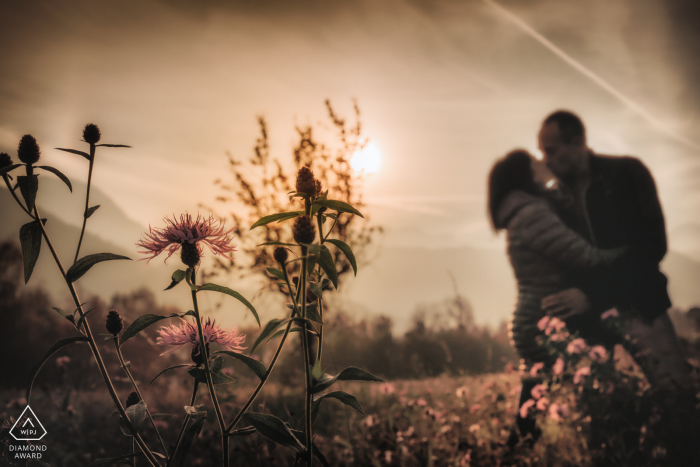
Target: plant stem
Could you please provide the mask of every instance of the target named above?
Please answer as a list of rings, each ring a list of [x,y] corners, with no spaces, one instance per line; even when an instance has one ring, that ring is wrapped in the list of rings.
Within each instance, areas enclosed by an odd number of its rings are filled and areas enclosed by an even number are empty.
[[[319,323],[318,340],[318,345],[316,359],[316,363],[321,361],[323,342],[323,336],[324,326],[322,322]],[[323,233],[323,217],[321,213],[317,213],[317,223],[319,231],[319,239],[321,245],[323,245],[325,239]],[[323,308],[322,298],[320,295],[317,299],[319,317],[320,317],[323,322]],[[322,279],[319,284],[319,286],[322,290]],[[321,269],[320,264],[319,266],[319,272]]]
[[[85,230],[86,226],[88,209],[89,209],[89,198],[91,185],[91,181],[94,163],[95,151],[95,144],[90,142],[90,153],[89,170],[87,186],[87,191],[85,204],[85,208],[83,218],[83,222],[80,236],[74,260],[74,264],[78,259],[79,253]]]
[[[146,412],[151,423],[158,437],[166,458],[168,457],[168,453],[163,440],[160,433],[155,424],[151,414],[139,389],[134,379],[123,358],[118,340],[118,337],[115,337],[114,342],[118,357],[121,365],[131,382],[134,389],[138,395],[140,400],[143,401],[146,408]]]
[[[305,387],[305,421],[307,465],[311,467],[313,462],[312,447],[312,425],[311,416],[312,394],[312,381],[310,367],[310,352],[307,323],[304,322],[301,330],[304,365]],[[301,317],[306,319],[306,300],[308,247],[301,245],[302,263],[300,274],[299,283],[301,290]],[[305,197],[304,201],[305,205],[305,214],[310,215],[311,203],[309,197]]]
[[[222,435],[226,435],[226,427],[222,412],[219,404],[210,370],[209,357],[206,347],[206,343],[203,332],[201,318],[198,307],[196,294],[197,290],[192,290],[191,293],[194,310],[196,316],[199,339],[200,343],[199,348],[204,364],[207,384]],[[223,463],[224,467],[229,467],[229,457],[227,436],[222,436],[223,458]],[[195,286],[195,275],[194,268],[192,268],[192,285]]]
[[[187,414],[184,421],[178,436],[173,453],[173,457],[168,460],[166,467],[169,467],[173,459],[175,454],[177,451],[182,439],[188,423],[191,417]],[[193,390],[191,398],[190,406],[194,407],[195,402],[199,383],[196,379],[194,381]]]
[[[66,272],[59,258],[44,226],[42,222],[39,220],[39,225],[42,231],[42,234],[67,285],[83,322],[84,331],[84,335],[88,338],[88,342],[101,374],[114,403],[118,410],[124,422],[131,432],[136,432],[124,409],[108,374],[103,360],[97,347],[88,322],[84,317],[83,309],[76,291],[72,283],[67,280]],[[137,432],[134,438],[137,443],[149,462],[154,467],[159,467],[159,464],[139,434]],[[34,209],[36,219],[41,219],[35,202]]]
[[[2,176],[8,188],[8,189],[18,204],[27,214],[33,217],[31,213],[21,202],[12,188],[7,174],[3,174]]]

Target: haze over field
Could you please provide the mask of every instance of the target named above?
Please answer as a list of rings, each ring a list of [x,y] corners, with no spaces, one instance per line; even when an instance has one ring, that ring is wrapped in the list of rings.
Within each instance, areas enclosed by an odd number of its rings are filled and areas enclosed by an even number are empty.
[[[93,233],[136,257],[134,244],[147,225],[159,225],[164,214],[195,212],[200,201],[209,204],[218,195],[212,183],[225,170],[227,150],[240,159],[249,156],[258,133],[257,114],[268,119],[272,155],[289,162],[295,139],[294,126],[324,122],[324,99],[329,98],[342,115],[351,117],[352,98],[358,99],[364,131],[383,158],[379,170],[367,177],[365,188],[366,211],[386,230],[376,261],[348,283],[348,297],[361,308],[394,316],[398,329],[404,328],[417,303],[437,301],[455,292],[448,271],[455,276],[458,291],[472,300],[477,322],[495,324],[509,316],[516,292],[501,238],[491,234],[485,215],[486,176],[495,158],[518,146],[537,153],[536,134],[542,117],[558,107],[577,111],[587,124],[590,146],[598,152],[639,156],[653,172],[666,217],[671,254],[665,265],[675,303],[685,307],[700,301],[693,285],[700,277],[700,130],[700,107],[697,85],[700,80],[700,37],[695,24],[700,9],[693,0],[477,1],[469,1],[245,2],[92,2],[85,0],[68,4],[3,2],[0,29],[0,150],[15,155],[18,141],[24,133],[34,133],[42,147],[44,163],[58,167],[73,180],[86,182],[85,160],[50,148],[79,146],[81,127],[90,121],[99,124],[105,142],[131,144],[134,149],[103,151],[93,177],[105,204],[91,220]],[[66,189],[57,185],[38,199],[67,225],[79,225],[83,191],[77,182],[72,206]],[[162,274],[166,284],[169,268],[148,270],[144,261],[131,266],[145,277]],[[16,236],[17,226],[5,221],[0,234]],[[7,220],[12,205],[1,203],[0,214]]]

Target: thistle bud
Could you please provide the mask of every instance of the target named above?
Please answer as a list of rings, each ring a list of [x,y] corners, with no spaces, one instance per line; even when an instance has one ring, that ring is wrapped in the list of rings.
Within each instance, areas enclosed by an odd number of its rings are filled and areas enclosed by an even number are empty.
[[[295,187],[297,192],[305,193],[308,197],[314,197],[316,194],[316,181],[312,172],[308,167],[302,167],[299,171],[297,176],[296,183]]]
[[[317,178],[315,181],[315,190],[314,197],[320,196],[322,193],[322,188],[321,183]]]
[[[18,151],[18,157],[23,163],[31,165],[35,163],[39,160],[40,156],[40,150],[37,142],[35,138],[31,135],[27,134],[22,137],[19,144]]]
[[[181,250],[181,261],[186,265],[190,267],[194,267],[200,262],[201,254],[199,250],[199,246],[195,243],[189,243],[186,241],[182,243]]]
[[[0,168],[3,168],[12,165],[12,159],[10,155],[6,153],[0,153]]]
[[[141,402],[141,399],[138,394],[134,391],[132,391],[128,396],[125,403],[125,408],[128,408]]]
[[[106,330],[110,333],[116,336],[122,331],[123,327],[123,321],[118,311],[115,309],[109,311],[106,320]]]
[[[87,142],[91,144],[95,144],[99,141],[101,137],[101,133],[99,129],[95,124],[90,123],[85,126],[83,133],[83,139]]]
[[[296,242],[300,244],[310,244],[314,241],[316,234],[316,229],[308,215],[304,215],[296,218],[293,227],[293,237]]]
[[[273,254],[275,260],[282,265],[287,261],[288,257],[288,253],[286,248],[282,247],[276,247]]]

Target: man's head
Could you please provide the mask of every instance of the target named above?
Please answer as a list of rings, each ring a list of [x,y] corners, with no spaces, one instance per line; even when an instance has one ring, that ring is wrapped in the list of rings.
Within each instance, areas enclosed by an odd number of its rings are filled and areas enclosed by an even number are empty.
[[[561,179],[565,180],[574,178],[587,169],[588,157],[588,148],[586,142],[585,129],[579,117],[569,111],[556,111],[548,116],[544,121],[538,136],[539,147],[543,154],[545,163],[554,174]]]

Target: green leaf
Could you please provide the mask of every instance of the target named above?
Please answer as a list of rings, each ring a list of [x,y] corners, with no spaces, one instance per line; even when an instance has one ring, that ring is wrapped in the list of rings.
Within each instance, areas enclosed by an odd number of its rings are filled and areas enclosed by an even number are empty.
[[[199,417],[186,431],[177,449],[173,454],[172,463],[171,461],[170,467],[185,467],[186,463],[185,462],[194,440],[200,433],[206,418],[204,417]]]
[[[226,294],[231,296],[235,298],[245,305],[253,314],[260,328],[260,320],[257,312],[251,303],[250,303],[239,293],[229,288],[221,286],[214,284],[209,283],[205,284],[198,288],[199,291],[213,291]]]
[[[80,327],[82,324],[82,323],[86,318],[89,313],[97,309],[98,308],[93,308],[83,313],[83,315],[78,321],[76,325],[77,328],[80,329]]]
[[[344,254],[350,263],[353,269],[355,277],[357,273],[357,265],[355,257],[350,247],[344,242],[340,240],[334,239],[326,239],[325,242],[330,243],[334,245],[340,249]]]
[[[30,278],[39,256],[42,240],[42,230],[38,221],[34,221],[23,225],[20,229],[20,239],[24,269],[24,279],[26,284]],[[42,222],[46,223],[46,219],[42,219]]]
[[[312,446],[314,455],[316,456],[324,467],[330,467],[330,464],[313,441],[312,442]],[[302,444],[305,443],[305,432],[300,430],[296,430],[292,429],[291,431],[295,436]],[[304,454],[300,453],[296,455],[299,456]],[[302,419],[302,427],[303,425],[303,417]]]
[[[91,217],[92,215],[101,205],[98,205],[91,207],[86,211],[85,216],[86,219]]]
[[[265,343],[269,342],[274,339],[283,335],[285,331],[286,330],[279,330],[271,336],[269,338]],[[289,332],[291,333],[296,332],[300,332],[302,328],[297,327],[295,328],[291,328]]]
[[[319,199],[312,203],[329,208],[335,210],[339,212],[344,212],[354,214],[364,218],[362,214],[350,205],[344,202],[336,200],[323,200]]]
[[[310,281],[309,286],[311,290],[317,298],[322,298],[322,289],[323,291],[321,284],[317,282],[311,282]]]
[[[123,421],[120,423],[120,427],[123,433],[127,436],[133,436],[138,433],[147,417],[147,411],[145,403],[142,401],[125,409],[126,413],[134,428],[135,432],[130,429],[127,424]]]
[[[89,341],[86,337],[82,336],[75,336],[77,337],[64,338],[60,340],[50,349],[42,360],[34,367],[30,373],[29,385],[27,391],[26,399],[29,405],[31,395],[32,387],[35,379],[38,373],[41,369],[47,360],[56,352],[65,346],[75,342]]]
[[[276,221],[279,222],[297,217],[303,214],[303,211],[296,211],[294,212],[286,212],[269,215],[264,217],[260,219],[251,226],[250,231],[257,227],[263,226]]]
[[[269,336],[273,334],[280,326],[289,322],[289,319],[271,319],[266,325],[256,340],[251,348],[250,353],[254,352],[257,347]]]
[[[213,384],[217,385],[220,384],[229,384],[235,382],[236,380],[220,372],[217,373],[213,372],[211,374]],[[201,367],[196,367],[189,370],[188,369],[188,373],[196,379],[199,383],[207,384],[206,375],[206,370]]]
[[[302,451],[305,449],[303,444],[295,437],[288,426],[280,419],[272,415],[257,413],[245,413],[242,418],[251,425],[263,436],[281,445]]]
[[[313,400],[311,408],[311,419],[313,424],[317,416],[321,401],[327,398],[333,398],[338,400],[344,404],[356,410],[361,414],[364,415],[363,409],[357,399],[353,396],[342,391],[336,391],[318,397]]]
[[[52,307],[52,309],[53,309],[62,316],[67,319],[71,319],[69,317],[70,315],[66,312],[61,309],[56,307]]]
[[[318,383],[313,386],[312,393],[314,394],[318,393],[326,389],[332,385],[338,380],[343,381],[368,381],[383,382],[383,380],[371,374],[364,370],[354,367],[348,367],[336,376],[332,376],[325,374],[319,379]]]
[[[1,168],[0,169],[0,175],[4,175],[18,167],[25,165],[26,164],[15,164]]]
[[[231,351],[218,351],[214,354],[224,354],[241,361],[247,365],[261,380],[265,380],[267,376],[267,370],[265,366],[259,361],[255,359],[240,353]]]
[[[66,274],[66,280],[71,283],[76,281],[84,275],[94,265],[101,262],[113,260],[130,260],[132,259],[125,256],[108,253],[100,253],[86,256],[75,262],[69,269]]]
[[[96,147],[113,147],[128,148],[132,148],[132,147],[128,145],[116,144],[97,144]]]
[[[321,247],[319,264],[333,284],[337,290],[338,284],[338,276],[333,258],[328,248],[323,245]]]
[[[278,242],[280,241],[272,241],[268,242],[265,242],[258,245],[257,246],[257,247],[264,246],[286,246],[295,247],[298,245],[297,244]]]
[[[27,208],[31,212],[34,208],[34,204],[36,197],[38,189],[38,175],[32,175],[31,177],[23,176],[17,176],[17,182],[21,193],[25,201]]]
[[[72,186],[70,180],[61,172],[57,169],[49,166],[36,166],[36,168],[39,168],[53,173],[59,177],[69,188],[69,189],[72,193]]]
[[[172,370],[185,367],[190,367],[193,365],[189,364],[178,364],[180,365],[175,365],[167,368],[158,373],[151,381],[148,386],[151,386],[156,380],[158,378],[165,373]]]
[[[55,149],[79,155],[87,159],[88,160],[92,159],[91,158],[89,154],[82,151],[72,149],[60,148],[55,148]]]
[[[174,313],[168,316],[157,315],[153,314],[147,314],[140,317],[135,320],[123,333],[120,340],[120,347],[127,341],[143,330],[155,323],[161,320],[169,318],[178,317],[179,315]]]
[[[320,324],[324,324],[322,318],[318,312],[316,301],[312,303],[307,303],[306,308],[306,317],[310,320]]]
[[[219,356],[216,357],[212,359],[211,359],[209,364],[209,368],[212,373],[219,373],[223,367],[224,361],[223,357]]]
[[[268,273],[276,278],[284,281],[284,275],[282,271],[278,269],[269,267],[265,269]]]
[[[171,284],[163,291],[168,290],[169,290],[178,285],[181,281],[185,279],[186,273],[186,272],[178,269],[174,272],[173,273],[171,277]]]
[[[255,428],[251,426],[230,432],[224,436],[247,436],[255,433],[256,432]]]

